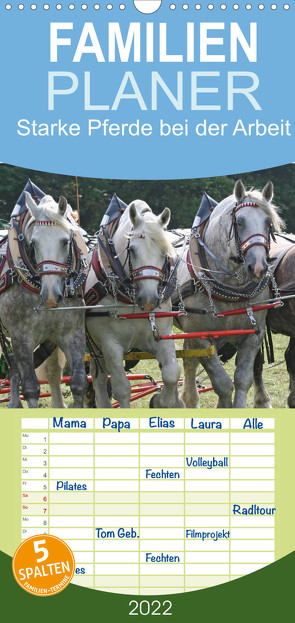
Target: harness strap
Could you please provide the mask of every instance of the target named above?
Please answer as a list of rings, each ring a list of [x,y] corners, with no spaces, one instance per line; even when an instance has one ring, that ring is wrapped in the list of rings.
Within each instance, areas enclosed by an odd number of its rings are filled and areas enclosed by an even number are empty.
[[[268,317],[268,315],[267,314],[266,321],[266,331],[264,339],[267,355],[268,364],[270,364],[274,363],[275,359],[274,354],[274,348],[272,334]]]
[[[192,233],[192,236],[195,236],[197,240],[198,245],[209,255],[210,255],[212,259],[217,262],[218,265],[222,268],[222,272],[233,276],[235,275],[235,273],[226,267],[217,257],[214,253],[210,250],[202,239],[199,233]],[[208,224],[208,221],[205,223]]]
[[[35,370],[37,368],[44,363],[47,359],[54,351],[57,347],[54,343],[48,340],[39,345],[34,352],[33,356],[34,358],[34,366]]]
[[[35,271],[28,258],[25,247],[26,243],[19,224],[19,219],[22,218],[22,223],[26,214],[25,212],[20,218],[13,218],[8,234],[7,261],[11,270],[15,272],[18,276],[20,284],[36,293],[40,293],[40,281]]]
[[[144,267],[139,267],[130,271],[134,281],[148,279],[153,279],[158,281],[162,281],[164,276],[164,271],[156,267],[152,266],[142,266]]]
[[[45,275],[66,275],[68,272],[68,264],[66,264],[51,260],[50,261],[46,260],[41,262],[36,265],[36,269],[39,277]],[[39,269],[42,268],[42,270]]]
[[[15,275],[14,271],[12,269],[8,269],[5,273],[1,275],[0,280],[0,295],[13,283]]]
[[[110,275],[106,271],[104,267],[100,261],[98,255],[99,248],[95,247],[93,251],[92,258],[92,266],[96,276],[97,281],[86,293],[84,298],[87,305],[95,305],[99,303],[103,298],[109,294],[113,296],[113,291],[111,285],[110,279]],[[127,292],[122,284],[118,288],[118,292],[117,296],[119,301],[128,304],[132,304]]]
[[[8,347],[8,342],[6,337],[4,333],[3,326],[3,325],[0,319],[0,344],[2,351],[3,357],[7,368],[9,371],[11,367],[10,360],[10,353]]]
[[[121,263],[117,257],[115,248],[113,240],[109,237],[107,231],[104,226],[102,229],[101,235],[98,236],[98,241],[100,249],[101,262],[107,276],[108,276],[112,273],[117,276],[122,284],[126,284],[130,281],[125,272],[123,267]],[[111,270],[106,269],[110,268]]]
[[[268,239],[262,234],[255,234],[251,236],[250,236],[240,243],[240,249],[243,255],[244,254],[252,247],[255,246],[263,246],[269,253],[270,244]]]

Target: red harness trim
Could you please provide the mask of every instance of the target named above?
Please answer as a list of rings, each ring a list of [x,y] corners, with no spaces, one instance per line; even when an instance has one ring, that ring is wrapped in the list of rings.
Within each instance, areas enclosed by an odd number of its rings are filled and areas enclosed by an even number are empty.
[[[36,265],[36,269],[38,276],[55,275],[60,275],[64,276],[69,268],[69,264],[61,263],[56,261],[50,260],[44,260]],[[52,266],[57,266],[62,268],[62,270],[39,270],[40,267],[45,265],[46,266],[54,265]]]
[[[195,275],[191,261],[190,253],[189,248],[187,252],[187,256],[186,260],[188,269],[191,277],[195,280],[196,275]]]
[[[4,257],[1,262],[0,267],[0,277],[2,273],[2,271],[3,270],[6,260],[6,258]]]
[[[101,264],[100,263],[98,259],[98,255],[97,248],[96,246],[95,248],[92,255],[92,264],[95,274],[97,278],[100,282],[104,282],[105,278],[105,276],[102,270]]]
[[[256,246],[262,246],[268,251],[269,251],[270,245],[268,238],[263,234],[253,234],[247,238],[242,242],[240,244],[240,248],[242,253],[245,254],[251,247]],[[249,243],[250,240],[253,240],[252,243]]]
[[[0,294],[4,292],[5,291],[7,287],[7,283],[8,279],[7,278],[7,274],[4,274],[3,277],[4,281],[2,286],[0,288]],[[2,276],[1,279],[2,281]]]
[[[132,270],[131,273],[132,276],[134,281],[144,280],[149,279],[153,279],[158,281],[162,281],[164,277],[165,274],[163,270],[151,265],[146,265],[148,266],[142,266]],[[137,274],[145,271],[150,270],[160,274],[155,274],[147,275],[141,274]]]
[[[236,207],[234,211],[236,213],[241,209],[245,207],[255,207],[259,208],[259,204],[258,204],[254,202],[244,202]]]

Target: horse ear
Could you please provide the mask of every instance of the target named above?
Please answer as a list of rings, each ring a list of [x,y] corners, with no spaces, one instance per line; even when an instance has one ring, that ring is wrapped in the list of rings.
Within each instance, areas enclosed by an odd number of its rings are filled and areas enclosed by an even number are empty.
[[[234,188],[234,194],[237,202],[241,202],[244,197],[245,197],[246,193],[246,189],[241,179],[240,179],[236,181]]]
[[[63,217],[65,213],[67,208],[67,201],[65,197],[61,196],[60,195],[58,206],[59,213],[60,213]]]
[[[262,196],[265,201],[270,202],[272,201],[274,193],[274,187],[272,181],[269,180],[265,186],[262,192]]]
[[[161,226],[164,227],[168,226],[171,216],[171,212],[169,208],[167,207],[165,207],[163,211],[158,217],[158,221]]]
[[[129,211],[129,216],[132,224],[135,229],[140,223],[142,219],[138,213],[135,202],[134,202],[130,204]]]
[[[38,207],[36,203],[30,193],[26,191],[24,191],[25,193],[25,199],[26,205],[28,209],[35,218],[37,218]]]

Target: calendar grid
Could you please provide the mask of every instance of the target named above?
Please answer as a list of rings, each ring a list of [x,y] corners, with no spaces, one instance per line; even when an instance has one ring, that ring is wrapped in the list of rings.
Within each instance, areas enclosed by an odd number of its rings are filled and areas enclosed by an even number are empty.
[[[94,590],[95,588],[95,572],[96,554],[95,541],[96,543],[95,534],[95,523],[93,526],[93,550],[92,561],[93,567],[92,582],[92,586]],[[92,441],[93,453],[93,461],[92,465],[93,469],[93,491],[95,491],[95,460],[96,456],[95,447],[95,437],[94,432],[92,436],[93,442]],[[92,506],[93,514],[93,519],[95,516],[95,494],[93,494],[93,502]]]
[[[184,465],[184,502],[183,506],[184,528],[184,542],[183,557],[184,557],[183,561],[184,565],[183,564],[184,569],[183,574],[183,591],[186,592],[186,576],[185,572],[186,562],[186,528],[185,524],[186,510],[186,480],[185,476],[186,472],[186,462],[185,441],[185,435],[184,437],[183,451]]]
[[[140,485],[140,471],[141,465],[140,458],[141,460],[140,445],[140,435],[139,433],[138,440],[138,516],[139,532],[140,534],[141,522],[141,507],[140,492],[141,494]],[[138,539],[138,592],[139,596],[141,593],[141,579],[140,568],[141,556],[140,539]]]
[[[22,538],[40,532],[37,499],[41,473],[38,469],[39,430],[46,431],[48,444],[48,467],[47,480],[48,502],[47,532],[62,537],[72,547],[76,560],[75,583],[93,588],[138,594],[154,594],[189,591],[234,579],[274,561],[274,517],[239,516],[232,513],[234,505],[252,509],[260,505],[270,508],[274,503],[274,420],[263,418],[265,429],[261,432],[241,429],[241,418],[220,418],[222,430],[196,430],[191,423],[210,418],[174,417],[175,430],[149,430],[147,420],[123,416],[112,420],[130,422],[130,429],[112,432],[102,428],[103,418],[85,416],[86,430],[54,430],[52,418],[23,418],[22,433],[28,436],[28,444],[22,456],[30,461],[23,487],[29,491],[30,502],[23,519]],[[68,487],[75,482],[86,490],[68,491]],[[132,535],[118,536],[119,529]],[[190,465],[191,459],[197,460],[197,468]],[[105,536],[98,538],[99,529]]]

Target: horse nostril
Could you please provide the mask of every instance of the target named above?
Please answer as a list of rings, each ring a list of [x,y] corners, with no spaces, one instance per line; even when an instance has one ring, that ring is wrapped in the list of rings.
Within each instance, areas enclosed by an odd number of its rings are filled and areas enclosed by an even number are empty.
[[[144,306],[143,300],[141,296],[139,296],[136,298],[136,302],[138,306],[141,310],[143,310],[143,306]]]

